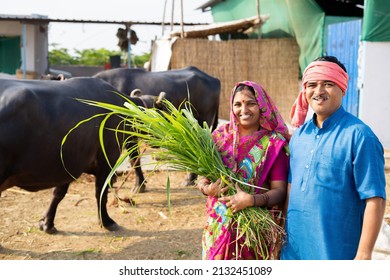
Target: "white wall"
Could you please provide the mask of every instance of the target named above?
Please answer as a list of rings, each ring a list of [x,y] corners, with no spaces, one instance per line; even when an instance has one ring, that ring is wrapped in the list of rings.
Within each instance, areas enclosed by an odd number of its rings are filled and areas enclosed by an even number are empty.
[[[48,45],[49,43],[48,36],[48,32],[49,26],[45,24],[46,25],[41,25],[36,27],[35,30],[35,56],[34,54],[35,60],[35,71],[42,74],[48,72],[49,62],[48,58],[49,54],[49,49]]]
[[[362,47],[362,63],[361,67],[362,71],[361,75],[362,79],[362,87],[360,92],[359,109],[359,118],[371,127],[371,128],[378,137],[385,148],[390,149],[390,42],[363,42]]]
[[[26,70],[35,72],[39,75],[45,73],[48,67],[48,24],[26,24],[26,56],[25,60]],[[21,36],[21,44],[23,44],[23,25],[18,21],[1,21],[0,28],[0,36]],[[24,52],[22,47],[20,48],[21,54],[22,61],[24,57]],[[23,62],[20,66],[21,69],[23,69]]]

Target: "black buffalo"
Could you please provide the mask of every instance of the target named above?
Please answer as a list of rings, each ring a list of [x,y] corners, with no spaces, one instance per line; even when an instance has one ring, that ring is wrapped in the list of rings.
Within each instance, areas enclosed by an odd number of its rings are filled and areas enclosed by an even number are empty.
[[[111,84],[121,92],[128,95],[135,90],[140,90],[145,96],[140,98],[145,99],[144,106],[152,106],[145,101],[150,102],[152,96],[158,97],[163,91],[165,98],[178,108],[182,105],[184,101],[189,101],[193,108],[193,114],[202,127],[205,121],[213,131],[218,126],[218,114],[220,98],[220,92],[221,84],[219,79],[211,76],[195,67],[191,66],[182,69],[154,72],[150,72],[143,69],[134,69],[119,68],[103,71],[98,73],[94,76],[102,79]],[[140,164],[140,160],[136,150],[131,156],[131,164],[134,168],[136,176],[136,181],[133,191],[143,192],[145,189],[145,179]],[[188,185],[192,184],[196,177],[193,173],[188,175],[184,184]]]
[[[84,172],[95,175],[96,179],[96,198],[102,226],[109,230],[114,230],[119,227],[108,215],[106,206],[107,200],[107,187],[100,198],[103,185],[111,170],[99,143],[99,128],[102,118],[94,118],[90,121],[83,123],[71,132],[62,146],[63,162],[60,157],[61,144],[65,135],[81,121],[106,111],[97,107],[87,105],[76,100],[76,98],[105,102],[120,105],[125,101],[115,93],[116,89],[102,80],[94,78],[73,78],[65,81],[21,80],[12,80],[0,79],[0,193],[8,188],[16,186],[29,191],[37,191],[54,187],[52,200],[46,212],[40,222],[40,229],[49,233],[55,232],[54,221],[57,207],[67,192],[70,183]],[[113,165],[120,155],[121,150],[114,132],[105,129],[104,136],[104,145],[108,159]],[[116,117],[111,117],[105,126],[115,128],[120,120]],[[134,100],[135,104],[140,101]]]

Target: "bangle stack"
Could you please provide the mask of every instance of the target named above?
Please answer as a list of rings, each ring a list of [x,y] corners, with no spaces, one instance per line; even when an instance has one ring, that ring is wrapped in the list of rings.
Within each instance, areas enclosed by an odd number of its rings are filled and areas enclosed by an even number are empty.
[[[257,194],[253,194],[253,206],[263,207],[262,206],[268,207],[269,197],[270,196],[266,193],[262,194],[258,196],[260,197],[262,201],[259,204],[258,199],[258,198]]]
[[[269,205],[269,195],[267,193],[263,193],[265,194],[262,194],[263,200],[264,198],[264,202],[263,206],[268,207]]]

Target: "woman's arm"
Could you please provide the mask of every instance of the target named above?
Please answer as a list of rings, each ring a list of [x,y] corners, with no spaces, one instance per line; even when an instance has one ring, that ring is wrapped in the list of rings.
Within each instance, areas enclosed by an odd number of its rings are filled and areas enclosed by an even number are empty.
[[[268,192],[261,194],[254,194],[253,197],[253,205],[251,206],[264,207],[271,207],[280,204],[284,204],[287,196],[287,181],[271,181],[270,184],[270,189]]]
[[[287,190],[287,181],[271,181],[270,184],[270,190],[263,194],[250,194],[242,191],[240,187],[236,184],[237,193],[231,196],[220,197],[219,201],[225,202],[227,207],[231,208],[233,213],[251,206],[264,207],[271,207],[275,205],[284,203],[286,198]],[[222,188],[222,192],[226,191],[226,188]]]
[[[231,208],[233,212],[238,211],[251,206],[264,207],[271,207],[275,205],[282,204],[285,202],[287,194],[287,182],[289,167],[289,158],[283,150],[281,150],[278,155],[272,167],[269,172],[270,190],[263,194],[250,194],[243,191],[236,185],[237,193],[232,196],[228,196],[220,198],[220,201],[226,202],[226,205]],[[220,191],[226,192],[228,188],[224,188]]]
[[[286,217],[288,208],[290,193],[291,184],[289,182],[287,185],[287,190],[285,202],[282,210],[284,217]]]

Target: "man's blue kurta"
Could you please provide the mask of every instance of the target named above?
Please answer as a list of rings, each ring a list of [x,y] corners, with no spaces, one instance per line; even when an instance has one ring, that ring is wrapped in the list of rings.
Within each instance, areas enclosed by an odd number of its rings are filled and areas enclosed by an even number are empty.
[[[307,122],[293,134],[290,143],[291,152],[289,181],[291,186],[286,225],[287,237],[281,255],[281,259],[334,259],[338,260],[355,258],[360,238],[365,207],[365,199],[373,197],[386,197],[386,184],[384,170],[384,153],[382,145],[371,129],[360,120],[341,107],[325,121],[321,130],[316,126],[313,119]]]

